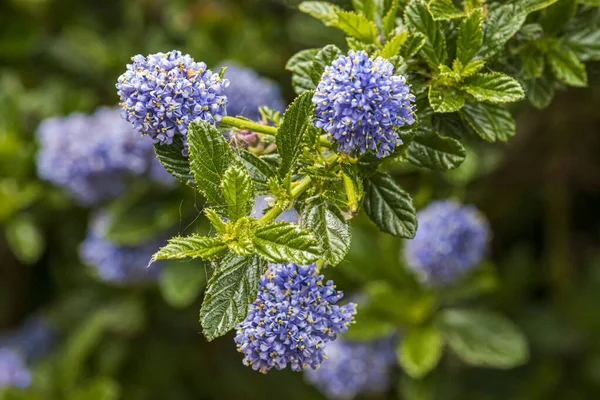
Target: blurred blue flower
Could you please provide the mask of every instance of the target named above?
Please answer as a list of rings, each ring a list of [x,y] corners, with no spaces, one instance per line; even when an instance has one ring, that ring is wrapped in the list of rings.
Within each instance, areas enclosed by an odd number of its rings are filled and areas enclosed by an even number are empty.
[[[257,121],[262,118],[258,110],[259,106],[265,105],[277,111],[285,112],[285,104],[278,84],[274,81],[262,77],[253,70],[237,65],[226,62],[220,65],[217,69],[227,65],[224,77],[228,79],[230,84],[224,92],[228,100],[227,110],[229,115],[235,116],[239,115]]]
[[[402,142],[396,128],[415,123],[413,115],[415,108],[413,104],[415,97],[410,92],[410,88],[403,76],[394,75],[394,67],[390,62],[380,57],[372,59],[363,51],[350,51],[347,56],[342,55],[326,68],[318,85],[312,100],[315,105],[315,127],[323,129],[330,134],[330,138],[338,145],[338,150],[347,154],[354,153],[364,154],[368,150],[375,151],[378,158],[387,156]]]
[[[181,132],[185,144],[188,123],[196,119],[201,119],[215,125],[226,113],[227,98],[223,92],[230,82],[226,79],[221,79],[218,73],[214,73],[202,62],[195,62],[190,55],[183,55],[180,51],[174,50],[165,54],[158,53],[147,56],[137,55],[132,58],[132,63],[127,65],[127,71],[120,76],[116,85],[121,100],[122,114],[123,118],[132,123],[136,130],[151,137],[156,142],[171,144],[175,133]]]
[[[10,348],[18,352],[29,361],[41,357],[49,351],[56,341],[57,331],[45,318],[36,315],[29,318],[17,329],[1,336],[0,337],[0,347],[5,348]]]
[[[457,280],[468,270],[478,265],[486,251],[490,236],[488,223],[484,216],[472,206],[464,206],[451,201],[436,201],[431,203],[417,214],[418,228],[414,239],[406,241],[404,252],[405,259],[409,268],[416,272],[424,282],[433,285],[442,285],[451,283]]]
[[[318,275],[315,264],[303,266],[290,263],[288,264],[270,264],[269,268],[260,280],[257,298],[249,307],[246,319],[236,327],[237,333],[235,339],[238,351],[245,354],[243,363],[264,374],[272,368],[284,369],[289,363],[293,371],[300,371],[309,368],[318,368],[325,357],[324,347],[326,343],[336,339],[337,334],[347,331],[350,324],[354,323],[354,316],[356,312],[356,306],[353,302],[342,306],[335,305],[344,295],[338,291],[332,281],[323,282],[323,275]]]
[[[31,383],[32,378],[30,372],[27,367],[23,358],[14,350],[6,348],[0,348],[0,389],[8,387],[27,388]]]
[[[269,201],[273,197],[265,196],[256,196],[254,205],[251,213],[251,217],[259,218],[263,215],[265,210],[270,206]],[[293,208],[283,212],[276,218],[276,221],[281,221],[293,223],[298,223],[299,215],[297,211]]]
[[[118,284],[137,284],[156,280],[160,271],[160,262],[148,265],[152,255],[167,242],[162,238],[154,238],[146,242],[135,245],[120,245],[107,240],[105,236],[108,222],[108,216],[102,212],[94,216],[87,235],[80,248],[80,256],[85,263],[94,268],[97,275],[101,280]]]
[[[81,203],[85,205],[93,205],[121,194],[125,189],[129,180],[135,177],[148,176],[163,184],[169,184],[174,182],[157,160],[154,154],[152,141],[139,135],[124,121],[120,118],[118,109],[100,107],[91,115],[75,113],[65,117],[55,117],[44,120],[40,125],[37,132],[40,147],[37,157],[37,170],[40,177],[65,189]]]
[[[327,358],[318,370],[305,370],[305,377],[331,400],[341,399],[343,400],[352,399],[361,394],[374,394],[382,392],[388,388],[391,370],[396,360],[395,346],[396,339],[389,337],[367,342],[351,342],[341,339],[328,343],[325,348]]]

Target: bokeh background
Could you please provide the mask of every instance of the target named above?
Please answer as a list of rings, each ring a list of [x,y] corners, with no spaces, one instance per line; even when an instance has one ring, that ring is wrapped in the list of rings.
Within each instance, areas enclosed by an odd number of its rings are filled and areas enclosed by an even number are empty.
[[[230,59],[278,82],[287,101],[294,97],[284,64],[298,50],[332,43],[345,48],[342,34],[297,11],[295,1],[257,0],[106,0],[98,2],[71,0],[5,0],[0,3],[0,330],[7,334],[40,315],[54,326],[51,351],[33,365],[35,392],[19,394],[24,399],[277,399],[318,399],[323,397],[298,372],[274,371],[264,376],[243,366],[230,334],[207,344],[197,323],[201,297],[182,308],[162,284],[131,288],[101,282],[80,259],[78,249],[86,234],[90,210],[77,204],[66,193],[40,180],[35,173],[36,129],[43,119],[76,111],[91,112],[100,105],[115,106],[118,101],[114,84],[132,55],[177,49],[213,66]],[[545,111],[516,104],[517,136],[505,144],[471,144],[468,162],[447,175],[400,166],[392,170],[421,208],[434,198],[455,197],[476,205],[489,219],[494,238],[486,268],[493,271],[476,298],[466,300],[486,305],[508,316],[526,332],[531,352],[529,364],[509,371],[467,367],[447,353],[441,366],[422,381],[411,380],[396,367],[389,390],[374,398],[441,399],[590,399],[600,398],[600,147],[600,67],[589,64],[590,87],[560,92]],[[378,232],[368,219],[360,217],[353,224],[353,247],[347,261],[325,274],[348,293],[359,293],[366,282],[408,280],[400,258],[401,240]],[[201,200],[190,189],[178,188],[172,195],[180,210],[174,218],[177,233],[208,227],[199,215]],[[98,323],[101,311],[110,313],[110,324]]]

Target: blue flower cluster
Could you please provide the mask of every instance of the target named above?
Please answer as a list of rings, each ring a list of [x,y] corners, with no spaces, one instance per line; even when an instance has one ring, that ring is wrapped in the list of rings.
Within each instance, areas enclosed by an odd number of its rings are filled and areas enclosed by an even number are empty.
[[[25,363],[25,360],[14,350],[7,348],[0,348],[0,389],[8,387],[26,388],[31,384],[32,378],[31,374]]]
[[[417,214],[418,228],[415,238],[406,242],[404,254],[408,267],[415,271],[425,283],[433,285],[442,285],[452,283],[461,277],[464,273],[478,264],[485,254],[490,237],[489,228],[486,218],[472,206],[464,206],[451,201],[434,201]]]
[[[80,248],[81,259],[87,264],[94,268],[97,275],[101,280],[117,284],[137,284],[155,280],[160,272],[160,263],[153,263],[148,267],[149,260],[152,256],[166,241],[159,238],[155,238],[144,243],[136,245],[118,245],[105,238],[108,221],[108,216],[102,212],[93,217],[88,234]]]
[[[65,117],[55,117],[44,120],[37,129],[37,136],[40,143],[40,149],[37,155],[37,170],[40,177],[65,189],[81,203],[89,206],[117,196],[123,192],[131,178],[141,176],[148,176],[162,184],[169,184],[175,181],[155,158],[151,139],[141,137],[124,121],[120,118],[118,109],[100,107],[91,115],[75,113]]]
[[[349,154],[354,153],[364,154],[368,150],[375,151],[377,157],[381,158],[389,155],[402,142],[398,135],[397,128],[414,123],[414,104],[415,96],[410,93],[410,88],[403,76],[394,75],[394,67],[390,62],[380,57],[372,59],[363,51],[350,51],[347,56],[343,55],[333,61],[332,65],[326,67],[312,100],[315,105],[315,127],[323,129],[330,134],[330,138],[337,144],[339,151]]]
[[[335,305],[344,295],[338,291],[332,281],[323,282],[324,277],[317,273],[315,264],[303,266],[290,263],[288,264],[272,264],[260,280],[257,298],[249,307],[246,319],[236,327],[237,331],[235,339],[238,351],[245,354],[243,362],[255,370],[265,373],[272,368],[284,369],[289,363],[293,371],[300,371],[309,368],[317,369],[325,358],[324,345],[336,339],[337,334],[345,332],[354,321],[356,306],[353,302],[342,306]]]
[[[265,210],[270,206],[269,201],[273,197],[265,196],[256,196],[254,205],[251,213],[251,217],[259,218],[263,215]],[[299,213],[293,208],[283,212],[276,218],[276,221],[280,221],[294,223],[298,223],[299,217]]]
[[[49,351],[55,343],[57,334],[56,330],[46,319],[39,316],[33,316],[25,321],[18,329],[9,333],[0,336],[0,348],[9,348],[18,352],[28,361],[41,357]]]
[[[171,144],[175,133],[180,132],[185,140],[189,122],[199,119],[215,124],[226,114],[227,98],[224,94],[225,88],[229,85],[229,81],[220,77],[218,73],[214,73],[202,62],[196,62],[188,55],[184,55],[179,51],[174,50],[165,54],[161,53],[153,54],[146,57],[139,55],[134,56],[125,73],[120,76],[116,85],[121,100],[122,114],[123,118],[132,123],[136,130],[151,137],[156,142]]]
[[[224,92],[228,100],[227,110],[229,115],[235,116],[240,115],[252,120],[260,120],[261,116],[258,110],[260,106],[265,105],[277,111],[281,112],[285,111],[285,104],[279,87],[276,82],[262,77],[253,70],[230,63],[223,63],[220,67],[227,65],[224,77],[230,81],[230,85]]]
[[[388,387],[391,370],[396,361],[395,346],[396,340],[392,337],[366,342],[351,342],[340,339],[330,343],[325,348],[327,358],[318,370],[309,370],[305,371],[306,378],[331,400],[350,400],[361,394],[375,394],[385,391]]]

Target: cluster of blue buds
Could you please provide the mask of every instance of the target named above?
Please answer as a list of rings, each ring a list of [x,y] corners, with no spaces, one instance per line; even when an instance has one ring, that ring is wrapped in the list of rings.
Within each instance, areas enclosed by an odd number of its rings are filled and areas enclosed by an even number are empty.
[[[105,213],[101,212],[94,216],[87,235],[80,248],[80,256],[83,261],[94,269],[98,277],[104,281],[116,284],[138,284],[156,280],[160,272],[160,262],[148,265],[150,259],[157,250],[167,242],[161,238],[155,238],[136,245],[123,245],[114,243],[105,238],[109,219]]]
[[[396,340],[392,337],[388,337],[366,342],[352,342],[340,339],[328,344],[325,349],[328,357],[318,370],[309,370],[305,371],[306,378],[331,400],[350,400],[359,395],[380,393],[388,389],[391,370],[396,361],[395,344]]]
[[[226,114],[227,98],[224,93],[225,88],[229,85],[229,81],[220,77],[218,73],[214,73],[202,62],[195,62],[190,55],[184,55],[179,51],[174,50],[167,53],[158,53],[147,56],[137,55],[132,58],[132,63],[127,65],[127,70],[118,79],[116,86],[121,100],[122,116],[140,132],[148,135],[156,142],[171,144],[174,136],[178,131],[182,134],[184,143],[186,142],[186,135],[189,122],[199,118],[214,125]]]
[[[282,113],[285,109],[285,103],[282,97],[281,91],[277,83],[269,79],[262,77],[251,69],[236,65],[232,63],[224,63],[220,67],[228,66],[223,77],[228,79],[230,83],[229,87],[225,89],[224,94],[227,96],[228,102],[227,110],[229,115],[236,116],[242,116],[255,121],[260,120],[261,116],[258,108],[264,105]]]
[[[55,117],[44,120],[37,129],[37,136],[40,143],[40,149],[37,155],[37,170],[40,177],[65,189],[83,205],[89,206],[120,195],[125,189],[129,180],[135,177],[147,176],[162,184],[171,184],[174,180],[155,157],[151,140],[141,137],[124,121],[120,118],[118,109],[100,107],[92,114],[75,113],[65,117]]]
[[[267,208],[270,207],[269,200],[274,198],[268,196],[256,196],[252,211],[250,216],[254,218],[261,218]],[[280,213],[276,220],[276,221],[280,221],[293,223],[297,224],[299,219],[299,215],[297,211],[293,208]]]
[[[415,238],[406,242],[404,253],[407,266],[414,271],[426,283],[434,286],[449,284],[455,282],[467,271],[477,266],[485,254],[490,237],[490,232],[487,220],[479,211],[472,206],[464,206],[451,201],[434,201],[417,214],[418,228]]]
[[[375,152],[376,156],[380,158],[390,155],[396,146],[402,144],[397,129],[405,125],[413,125],[415,108],[413,104],[415,96],[410,93],[410,88],[403,76],[394,75],[394,66],[384,58],[371,59],[364,51],[350,51],[347,56],[342,55],[326,68],[317,87],[312,100],[315,105],[315,127],[324,129],[337,145],[339,151],[349,154],[363,154],[370,150]]]
[[[323,275],[318,275],[315,264],[304,265],[288,264],[271,264],[265,274],[261,277],[256,300],[250,305],[246,319],[236,327],[237,333],[235,339],[238,351],[245,355],[243,363],[264,374],[272,368],[284,369],[289,363],[293,371],[300,371],[309,368],[317,369],[326,357],[324,348],[327,343],[336,339],[337,334],[347,331],[348,327],[353,323],[357,305],[351,303],[341,306],[335,304],[344,296],[342,292],[337,291],[332,281],[324,282]]]
[[[26,388],[31,384],[32,378],[31,373],[27,367],[25,361],[20,354],[13,350],[8,348],[0,348],[0,389],[9,387]]]

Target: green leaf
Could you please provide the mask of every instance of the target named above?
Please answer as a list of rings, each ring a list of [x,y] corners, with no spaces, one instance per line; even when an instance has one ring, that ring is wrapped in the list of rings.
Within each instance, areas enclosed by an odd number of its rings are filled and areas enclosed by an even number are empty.
[[[534,46],[530,45],[525,47],[520,53],[521,59],[523,66],[524,78],[537,78],[541,76],[544,70],[544,55]]]
[[[417,224],[415,210],[410,195],[401,188],[389,174],[376,173],[372,176],[365,179],[365,192],[364,207],[367,214],[383,232],[389,233],[395,236],[406,238],[413,238],[416,232]]]
[[[452,0],[429,0],[428,5],[429,10],[435,20],[447,20],[464,17],[464,13],[453,4]]]
[[[239,166],[231,165],[225,172],[221,181],[220,187],[222,191],[227,208],[227,216],[231,221],[235,221],[249,214],[253,204],[253,194],[252,181],[247,170]]]
[[[371,20],[375,20],[375,13],[376,9],[374,0],[352,0],[353,7],[355,11],[364,15],[367,19]]]
[[[292,86],[297,94],[301,94],[308,90],[312,90],[316,87],[312,80],[311,73],[313,69],[313,62],[316,55],[320,49],[306,49],[308,50],[303,50],[297,53],[289,59],[286,65],[286,69],[292,72]]]
[[[248,171],[252,179],[258,193],[256,194],[261,194],[268,193],[268,187],[267,183],[268,179],[276,175],[275,171],[269,164],[259,157],[248,151],[240,149],[237,154]]]
[[[219,234],[223,234],[227,231],[227,227],[226,223],[218,213],[214,210],[209,208],[205,208],[203,211],[208,220],[212,223],[211,224]]]
[[[356,38],[365,43],[375,43],[377,34],[377,26],[363,15],[352,12],[336,10],[337,20],[334,25],[334,26],[342,30],[348,35]]]
[[[549,6],[555,3],[558,0],[524,0],[520,2],[520,5],[529,13],[540,10]]]
[[[457,37],[457,58],[463,65],[467,66],[471,60],[474,58],[481,47],[483,39],[482,20],[483,22],[481,11],[477,9],[470,13],[466,19],[462,21],[459,27]]]
[[[543,10],[539,22],[543,28],[544,35],[551,36],[555,36],[562,32],[567,25],[575,15],[577,10],[577,4],[576,0],[559,0]]]
[[[257,254],[268,261],[274,263],[295,262],[299,264],[309,264],[320,258],[320,250],[316,239],[309,231],[302,229],[297,224],[282,222],[275,222],[257,228],[255,232],[254,243],[255,249]]]
[[[315,57],[313,63],[313,67],[311,71],[311,76],[312,80],[316,87],[320,81],[326,67],[330,65],[337,58],[343,54],[340,49],[333,45],[327,45],[318,52]]]
[[[191,171],[188,157],[183,155],[185,149],[183,143],[181,134],[175,134],[170,145],[157,143],[154,146],[154,150],[158,160],[170,174],[183,183],[190,186],[195,187],[196,185],[192,171]]]
[[[33,264],[40,258],[43,253],[45,246],[45,238],[33,219],[25,214],[21,214],[9,222],[6,227],[6,240],[13,254],[22,262],[26,264]]]
[[[423,47],[427,41],[427,39],[425,35],[419,32],[415,32],[409,35],[407,40],[401,50],[401,54],[405,59],[409,59],[415,56]]]
[[[285,65],[285,69],[293,72],[301,64],[306,64],[304,63],[312,64],[313,61],[316,55],[321,49],[317,48],[309,49],[302,50],[292,56]]]
[[[590,27],[583,29],[568,33],[563,37],[564,43],[577,57],[582,62],[595,60],[596,61],[600,60],[600,28],[596,27]]]
[[[404,17],[406,25],[420,33],[426,37],[426,42],[421,51],[422,56],[432,69],[437,69],[439,65],[444,63],[447,57],[447,53],[445,37],[439,25],[434,19],[429,10],[426,4],[423,0],[412,0],[406,8]]]
[[[527,17],[527,11],[517,4],[505,4],[490,11],[483,24],[483,41],[482,46],[478,52],[478,56],[484,59],[488,59],[492,57],[501,50],[508,41],[511,38],[517,33]]]
[[[390,8],[382,20],[383,30],[385,35],[388,36],[396,27],[396,18],[399,7],[399,0],[393,0],[392,4]]]
[[[554,96],[554,92],[553,79],[546,74],[541,77],[527,81],[527,97],[530,102],[534,106],[539,109],[543,109],[549,106]]]
[[[197,258],[206,259],[213,258],[221,254],[227,250],[227,246],[220,238],[212,237],[206,237],[195,234],[184,237],[176,236],[169,240],[168,244],[158,250],[152,257],[152,263],[158,260],[167,259]]]
[[[459,141],[449,137],[443,137],[429,128],[423,126],[418,129],[414,140],[408,148],[406,155],[408,161],[417,166],[437,170],[448,170],[456,168],[465,160],[466,155],[466,151]]]
[[[197,184],[197,188],[210,204],[216,208],[221,210],[225,203],[220,187],[221,179],[226,170],[234,161],[234,155],[229,145],[221,133],[208,123],[201,120],[195,120],[189,124],[187,133],[190,158],[190,165],[195,177]]]
[[[336,11],[341,9],[340,8],[328,2],[324,1],[305,1],[300,4],[298,8],[301,11],[308,14],[321,21],[327,26],[333,26],[337,21],[337,16]]]
[[[163,297],[168,304],[175,308],[184,308],[192,304],[200,294],[202,287],[206,281],[206,276],[207,272],[203,263],[189,263],[175,262],[167,265],[161,272],[158,284]]]
[[[413,327],[405,337],[401,340],[397,350],[397,354],[399,363],[407,374],[412,377],[418,379],[423,377],[437,365],[441,357],[444,345],[444,341],[441,334],[432,327],[429,326]]]
[[[319,244],[322,251],[322,258],[333,266],[339,264],[345,257],[350,247],[351,241],[351,235],[348,223],[344,218],[336,206],[323,197],[318,198],[303,206],[302,213],[302,226],[312,232],[315,236]]]
[[[204,334],[209,341],[225,334],[245,318],[249,306],[256,298],[260,276],[265,272],[268,266],[266,262],[256,256],[250,257],[240,257],[229,255],[222,260],[209,281],[200,313],[200,320]]]
[[[506,141],[511,137],[515,135],[516,124],[510,113],[505,106],[491,103],[479,102],[481,103],[467,104],[459,111],[460,118],[471,127],[480,137],[489,142],[502,141]]]
[[[473,96],[479,101],[488,101],[496,103],[512,102],[520,100],[524,98],[525,94],[520,84],[513,78],[498,72],[484,73],[477,74],[467,79],[461,88]]]
[[[576,54],[565,46],[555,42],[548,50],[547,57],[548,62],[555,77],[560,81],[572,86],[584,87],[587,86],[587,72],[584,64],[579,61]]]
[[[441,113],[448,113],[458,111],[465,103],[465,96],[460,90],[451,87],[435,86],[431,85],[429,88],[428,96],[429,102],[434,112]]]
[[[513,323],[501,316],[490,312],[462,309],[449,309],[441,312],[438,317],[436,323],[449,345],[460,358],[469,365],[499,368],[512,368],[525,363],[528,358],[528,349],[525,337]]]
[[[477,73],[484,67],[485,63],[485,61],[481,60],[475,60],[464,66],[461,69],[460,74],[462,78],[466,78],[471,76]]]
[[[383,49],[381,53],[382,57],[386,58],[390,58],[395,55],[399,54],[400,50],[402,46],[406,41],[408,37],[407,33],[404,31],[402,31],[387,42]]]
[[[308,127],[313,111],[312,97],[313,91],[307,91],[295,99],[285,112],[282,123],[278,130],[276,141],[277,147],[282,160],[279,170],[280,176],[284,177],[292,172],[301,150],[301,144],[303,136]]]

